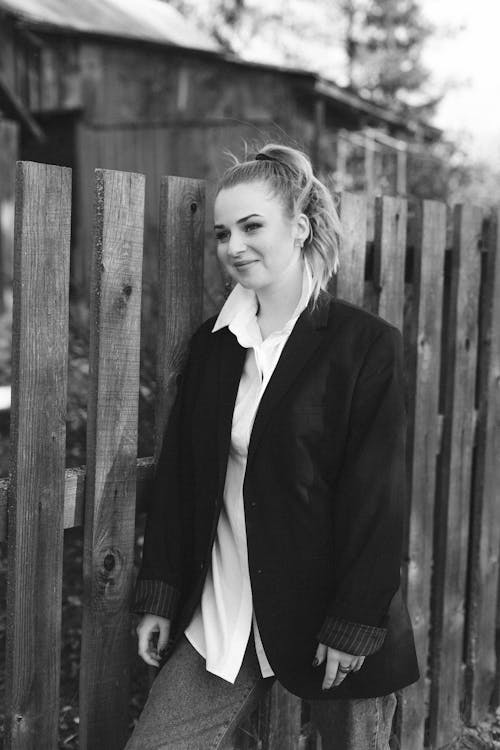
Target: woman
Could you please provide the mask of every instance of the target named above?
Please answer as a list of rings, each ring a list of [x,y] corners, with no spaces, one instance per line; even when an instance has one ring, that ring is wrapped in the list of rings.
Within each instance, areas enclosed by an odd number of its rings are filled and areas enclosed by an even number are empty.
[[[164,440],[154,482],[134,609],[143,615],[138,627],[139,653],[146,663],[157,666],[165,659],[127,750],[162,748],[190,750],[225,747],[238,723],[276,678],[291,692],[311,702],[311,718],[321,732],[324,750],[387,750],[396,700],[394,692],[419,679],[411,624],[400,591],[400,564],[405,501],[405,415],[401,334],[394,326],[358,307],[332,297],[324,288],[338,266],[339,221],[329,192],[313,174],[308,157],[293,148],[269,144],[253,158],[230,167],[221,179],[214,208],[218,258],[236,284],[217,318],[206,321],[194,335]]]

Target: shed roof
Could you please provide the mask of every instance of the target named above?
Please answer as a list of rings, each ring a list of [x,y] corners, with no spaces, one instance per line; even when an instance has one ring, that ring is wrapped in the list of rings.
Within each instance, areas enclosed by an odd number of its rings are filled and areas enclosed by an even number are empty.
[[[167,3],[159,0],[93,0],[0,0],[0,9],[10,13],[32,25],[50,27],[56,30],[134,39],[172,45],[220,53],[221,49],[214,40],[191,23]]]

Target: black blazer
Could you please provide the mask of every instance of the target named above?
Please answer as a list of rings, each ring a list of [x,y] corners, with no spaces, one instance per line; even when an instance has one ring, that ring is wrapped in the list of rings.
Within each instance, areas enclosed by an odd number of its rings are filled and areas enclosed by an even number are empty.
[[[406,419],[403,376],[402,336],[396,327],[367,311],[322,292],[315,310],[309,306],[299,317],[259,404],[251,435],[243,492],[253,604],[266,655],[280,683],[301,698],[374,697],[399,689],[419,679],[412,627],[399,584],[405,503],[405,441]],[[167,428],[153,483],[134,610],[172,617],[173,652],[200,599],[222,504],[233,409],[246,353],[227,327],[211,334],[214,318],[206,321],[194,335]],[[311,666],[319,640],[348,653],[367,655],[363,666],[335,688],[321,691],[324,668]]]

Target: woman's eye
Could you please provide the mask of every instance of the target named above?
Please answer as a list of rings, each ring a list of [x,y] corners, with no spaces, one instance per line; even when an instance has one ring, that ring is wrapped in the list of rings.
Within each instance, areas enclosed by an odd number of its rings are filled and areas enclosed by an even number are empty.
[[[226,241],[229,235],[230,234],[226,231],[215,232],[215,237],[218,242],[222,242]]]
[[[252,232],[260,228],[261,225],[256,223],[252,223],[245,225],[245,231],[248,232]]]

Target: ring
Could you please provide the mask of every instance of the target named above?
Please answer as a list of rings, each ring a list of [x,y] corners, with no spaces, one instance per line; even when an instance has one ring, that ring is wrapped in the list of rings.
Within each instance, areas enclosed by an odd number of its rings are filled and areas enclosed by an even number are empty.
[[[339,671],[346,674],[352,671],[352,668],[350,667],[343,667],[343,666],[339,664],[338,668],[338,672]]]

